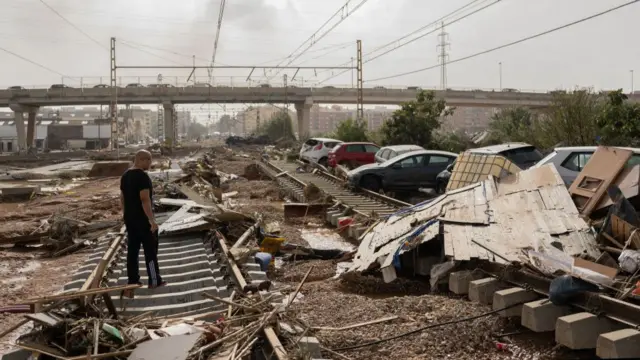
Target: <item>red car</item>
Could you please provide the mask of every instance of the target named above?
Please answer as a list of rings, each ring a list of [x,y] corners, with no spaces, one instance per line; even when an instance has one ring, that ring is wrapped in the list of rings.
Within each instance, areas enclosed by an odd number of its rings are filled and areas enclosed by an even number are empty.
[[[375,162],[375,154],[379,151],[380,147],[372,143],[362,142],[347,142],[336,145],[329,153],[328,158],[328,163],[329,167],[335,167],[339,164],[352,169],[365,164],[370,164]]]

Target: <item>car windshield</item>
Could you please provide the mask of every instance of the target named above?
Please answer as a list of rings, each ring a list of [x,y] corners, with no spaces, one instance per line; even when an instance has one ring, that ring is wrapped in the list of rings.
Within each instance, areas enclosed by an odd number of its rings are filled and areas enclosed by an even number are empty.
[[[523,170],[533,166],[540,161],[543,157],[542,155],[535,147],[531,146],[531,147],[520,148],[518,149],[506,151],[500,154],[504,156]]]

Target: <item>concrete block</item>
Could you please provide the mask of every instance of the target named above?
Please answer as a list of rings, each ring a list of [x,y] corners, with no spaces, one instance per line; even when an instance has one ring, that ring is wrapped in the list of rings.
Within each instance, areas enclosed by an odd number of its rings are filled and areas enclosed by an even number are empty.
[[[449,290],[456,294],[461,295],[467,294],[469,290],[469,284],[474,278],[472,272],[466,270],[464,271],[452,272],[449,276]]]
[[[538,298],[538,295],[534,293],[518,287],[495,291],[493,298],[493,309],[496,310],[502,309],[517,304],[532,301]],[[522,305],[517,305],[501,311],[497,314],[502,317],[520,317],[522,313]]]
[[[570,308],[565,306],[557,306],[553,304],[547,299],[542,299],[524,304],[522,310],[522,316],[521,325],[535,332],[546,332],[555,330],[556,322],[558,318],[571,314]]]
[[[340,214],[343,213],[339,210],[331,210],[333,211],[328,211],[326,214],[326,221],[330,223],[332,222],[332,219],[334,215]]]
[[[600,318],[590,313],[582,312],[561,317],[557,319],[555,331],[555,338],[557,343],[565,346],[572,350],[589,349],[593,349],[597,347],[597,340],[600,335],[614,330],[614,326],[611,321],[605,318]]]
[[[340,218],[344,217],[343,213],[342,212],[338,212],[338,213],[332,215],[331,218],[330,222],[333,226],[337,226]]]
[[[469,284],[469,289],[468,291],[470,300],[476,302],[486,305],[492,305],[494,293],[500,289],[500,285],[498,280],[494,278],[490,277],[489,278],[485,278],[471,281]]]
[[[311,358],[321,358],[322,354],[321,353],[320,344],[317,338],[313,337],[301,337],[298,344],[304,357],[307,358],[308,355]]]
[[[640,331],[628,328],[611,332],[600,334],[597,340],[596,355],[603,359],[623,359],[640,358]]]

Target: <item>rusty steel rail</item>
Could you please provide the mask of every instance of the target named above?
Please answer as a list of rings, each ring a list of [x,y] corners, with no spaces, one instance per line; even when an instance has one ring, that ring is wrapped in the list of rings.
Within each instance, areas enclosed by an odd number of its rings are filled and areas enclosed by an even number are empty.
[[[609,319],[637,329],[640,328],[640,306],[630,302],[612,297],[606,294],[598,293],[582,293],[574,297],[570,304],[575,307],[599,316],[603,316]],[[550,280],[544,277],[527,272],[520,268],[515,267],[511,265],[505,265],[494,263],[481,263],[478,268],[482,271],[491,275],[501,281],[507,283],[524,288],[527,288],[545,297],[549,295]]]
[[[379,216],[386,216],[395,213],[400,209],[412,205],[389,197],[366,190],[358,191],[346,188],[343,181],[336,177],[317,167],[311,172],[298,172],[298,168],[302,168],[304,163],[272,162],[263,161],[257,163],[263,172],[278,182],[281,187],[288,191],[290,195],[300,202],[306,202],[303,189],[311,182],[327,195],[331,196],[338,205],[343,208],[348,208],[353,212],[367,218],[375,218]]]

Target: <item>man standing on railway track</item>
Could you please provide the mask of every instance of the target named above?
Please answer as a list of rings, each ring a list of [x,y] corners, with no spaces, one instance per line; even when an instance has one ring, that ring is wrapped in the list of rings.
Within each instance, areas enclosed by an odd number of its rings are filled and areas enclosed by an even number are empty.
[[[146,171],[151,167],[151,153],[145,150],[141,150],[136,153],[133,166],[122,175],[120,183],[121,197],[121,203],[123,210],[123,217],[127,232],[128,243],[127,264],[128,284],[141,284],[139,270],[139,253],[141,245],[144,251],[145,259],[149,283],[149,289],[167,285],[160,277],[157,257],[158,245],[158,226],[155,220],[152,210],[153,186],[150,178]],[[126,291],[121,294],[132,299],[133,290]]]

